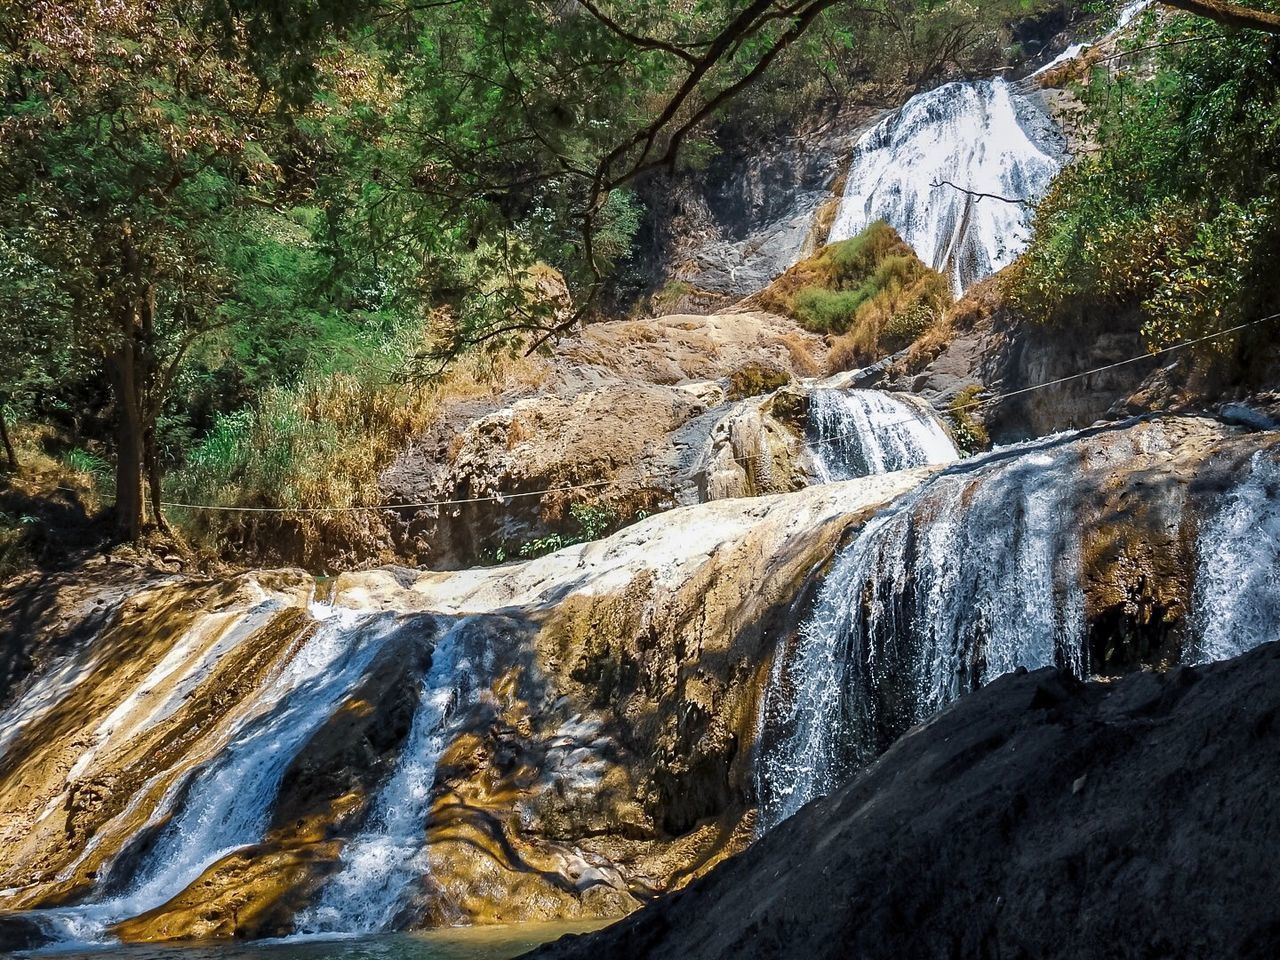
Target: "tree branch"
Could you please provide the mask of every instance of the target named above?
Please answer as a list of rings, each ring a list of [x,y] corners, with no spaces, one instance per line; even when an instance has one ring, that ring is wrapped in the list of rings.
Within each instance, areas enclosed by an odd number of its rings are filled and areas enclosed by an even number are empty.
[[[637,48],[662,51],[673,55],[692,65],[696,63],[696,57],[688,51],[674,44],[654,38],[641,36],[628,30],[601,10],[590,0],[577,0],[578,5],[586,11],[609,30]]]
[[[1280,14],[1271,13],[1225,0],[1160,0],[1165,5],[1207,18],[1227,26],[1248,29],[1254,29],[1280,35]]]
[[[934,181],[931,185],[934,189],[946,186],[975,199],[991,199],[1014,205],[1034,206],[1033,201],[1025,198],[1012,198],[994,194],[975,191],[962,187],[948,180]]]

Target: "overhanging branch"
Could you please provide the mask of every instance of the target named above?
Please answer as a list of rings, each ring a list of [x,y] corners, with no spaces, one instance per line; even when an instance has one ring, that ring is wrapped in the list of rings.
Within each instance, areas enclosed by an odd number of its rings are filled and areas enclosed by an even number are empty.
[[[1165,5],[1207,18],[1224,25],[1239,28],[1259,30],[1280,35],[1280,15],[1224,0],[1160,0]]]

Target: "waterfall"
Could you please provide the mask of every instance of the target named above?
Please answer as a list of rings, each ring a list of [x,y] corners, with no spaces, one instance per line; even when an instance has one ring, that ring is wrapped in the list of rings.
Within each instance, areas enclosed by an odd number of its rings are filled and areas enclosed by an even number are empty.
[[[818,389],[809,394],[808,439],[820,482],[827,483],[925,466],[950,463],[958,457],[957,451],[938,419],[916,402],[876,390],[852,390]]]
[[[379,932],[389,928],[410,885],[428,873],[426,827],[433,800],[437,762],[453,736],[458,733],[457,722],[465,706],[483,687],[483,678],[493,675],[493,650],[485,644],[478,652],[466,652],[464,646],[473,618],[465,618],[454,625],[436,645],[408,737],[395,772],[378,794],[363,830],[344,847],[340,872],[327,884],[317,902],[297,920],[297,932],[308,934]]]
[[[796,642],[777,656],[762,715],[762,751],[756,773],[764,829],[778,824],[813,799],[828,793],[877,756],[894,738],[956,697],[1018,667],[1060,666],[1083,669],[1084,597],[1079,583],[1080,541],[1071,493],[1080,455],[1074,447],[1051,442],[997,452],[943,474],[868,523],[837,559]]]
[[[1235,657],[1265,642],[1280,640],[1280,463],[1275,459],[1277,451],[1260,451],[1252,457],[1247,474],[1224,498],[1199,532],[1196,556],[1197,565],[1192,608],[1195,635],[1183,659],[1196,663]]]
[[[1116,25],[1101,38],[1103,41],[1111,39],[1128,28],[1131,23],[1152,4],[1153,0],[1134,0],[1125,5],[1119,12]],[[1076,42],[1046,64],[1029,75],[1023,82],[1042,76],[1062,64],[1076,59],[1095,45],[1089,42]]]
[[[1117,32],[1124,29],[1139,15],[1151,6],[1152,0],[1133,0],[1123,7],[1119,15],[1117,24],[1113,32]]]
[[[1064,144],[1060,131],[1042,111],[1000,79],[952,83],[916,96],[865,135],[855,147],[845,192],[828,239],[833,242],[854,236],[874,221],[884,220],[894,227],[925,263],[950,276],[957,293],[1012,262],[1025,247],[1031,235],[1032,203],[1044,195],[1062,163]]]
[[[159,906],[195,882],[206,869],[231,852],[260,840],[267,829],[284,772],[300,750],[357,684],[395,629],[392,617],[360,618],[353,614],[312,605],[320,621],[312,636],[263,688],[255,709],[222,735],[226,743],[208,764],[172,785],[150,816],[149,824],[160,832],[123,893],[76,907],[42,910],[40,919],[61,941],[98,942],[111,924]]]

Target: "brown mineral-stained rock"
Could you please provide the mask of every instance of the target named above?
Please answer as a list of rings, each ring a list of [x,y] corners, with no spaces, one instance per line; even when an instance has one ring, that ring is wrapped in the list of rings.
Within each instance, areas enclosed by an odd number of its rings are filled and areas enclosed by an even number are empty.
[[[400,504],[447,502],[443,507],[405,507],[395,525],[400,552],[416,564],[452,570],[521,554],[539,541],[561,542],[583,536],[573,507],[594,509],[608,530],[674,506],[719,498],[789,491],[803,484],[802,433],[793,425],[773,420],[760,406],[775,389],[820,370],[825,343],[786,320],[766,313],[742,312],[705,317],[681,316],[591,324],[549,360],[538,390],[485,406],[466,400],[411,446],[383,475],[387,501]]]
[[[452,573],[371,572],[340,577],[335,602],[369,610],[434,610],[472,617],[519,612],[531,634],[530,659],[502,672],[487,713],[468,719],[465,734],[448,747],[437,771],[438,796],[428,829],[432,867],[427,889],[420,892],[420,919],[428,923],[617,916],[663,890],[680,886],[748,843],[754,830],[751,768],[760,701],[769,673],[774,640],[789,628],[793,605],[813,573],[875,506],[917,484],[926,471],[808,489],[798,494],[721,502],[681,509],[647,520],[608,539],[517,566]]]
[[[93,648],[27,692],[33,701],[18,724],[0,733],[0,743],[7,747],[0,765],[0,803],[7,815],[0,827],[0,884],[20,890],[8,906],[23,907],[60,902],[93,882],[104,865],[142,830],[152,806],[176,779],[222,746],[219,738],[206,733],[220,728],[252,702],[252,695],[275,665],[294,650],[311,627],[303,614],[306,577],[240,578],[221,585],[179,584],[147,590],[125,601]],[[230,652],[224,648],[233,631],[241,631]]]
[[[607,538],[524,563],[449,573],[394,568],[342,575],[329,596],[335,614],[392,634],[355,685],[291,760],[263,840],[225,856],[166,903],[113,928],[126,941],[280,935],[341,865],[342,844],[358,833],[401,756],[439,640],[455,629],[479,687],[458,700],[436,772],[430,815],[423,826],[431,869],[403,902],[402,925],[614,917],[692,881],[748,844],[755,830],[753,766],[762,698],[776,653],[803,621],[817,578],[870,515],[931,477],[926,469],[776,495],[692,505],[649,518]],[[183,581],[147,591],[121,605],[96,645],[30,686],[25,726],[0,731],[12,745],[0,766],[0,799],[14,816],[1,827],[0,878],[12,889],[4,908],[59,904],[127,882],[164,821],[155,810],[162,791],[223,747],[233,722],[255,707],[279,665],[317,625],[306,609],[314,586],[303,573],[286,571],[245,577],[219,585]],[[1166,662],[1179,654],[1199,518],[1273,434],[1253,433],[1204,418],[1167,416],[1086,432],[1070,442],[1080,453],[1071,495],[1084,505],[1081,550],[1091,661],[1101,673]]]

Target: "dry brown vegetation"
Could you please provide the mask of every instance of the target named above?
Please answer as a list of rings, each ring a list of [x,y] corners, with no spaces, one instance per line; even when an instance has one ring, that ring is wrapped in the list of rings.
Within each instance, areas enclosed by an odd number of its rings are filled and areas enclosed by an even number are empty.
[[[342,554],[362,557],[365,563],[391,559],[380,517],[381,499],[380,474],[413,437],[425,431],[450,405],[468,399],[497,395],[514,386],[534,387],[547,375],[544,362],[519,356],[471,354],[430,383],[380,382],[351,374],[313,380],[296,389],[273,391],[257,409],[222,421],[171,484],[175,501],[203,506],[267,508],[276,512],[244,512],[175,507],[168,511],[192,537],[219,555],[286,561],[321,570],[342,562]]]
[[[826,246],[814,256],[800,262],[752,300],[752,304],[789,317],[810,330],[834,336],[829,364],[833,372],[866,363],[908,346],[942,324],[951,301],[948,283],[942,275],[925,266],[890,226],[877,222],[855,238]]]

